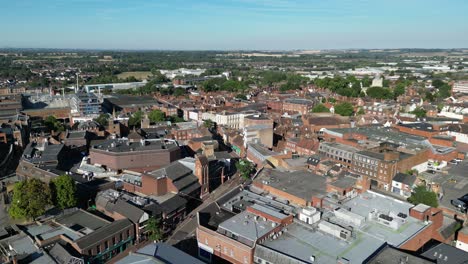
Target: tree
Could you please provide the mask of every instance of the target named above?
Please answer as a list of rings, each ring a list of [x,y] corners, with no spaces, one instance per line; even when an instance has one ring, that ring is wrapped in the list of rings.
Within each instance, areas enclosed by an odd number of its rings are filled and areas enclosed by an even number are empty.
[[[68,175],[61,175],[53,180],[51,183],[52,194],[52,199],[55,205],[62,209],[76,206],[77,201],[76,196],[76,188],[75,181]]]
[[[238,94],[234,97],[236,98],[244,100],[247,100],[247,96],[244,94]]]
[[[344,102],[339,104],[338,104],[334,106],[335,113],[344,116],[350,116],[353,114],[354,110],[354,108],[352,104],[348,102]]]
[[[211,129],[215,127],[215,122],[211,121],[213,120],[208,119],[206,120],[204,120],[204,124],[203,124],[206,128]]]
[[[165,113],[160,110],[156,110],[158,109],[151,111],[148,115],[149,120],[153,123],[158,122],[165,121],[166,118]]]
[[[168,117],[168,121],[173,122],[171,123],[176,123],[185,122],[185,120],[181,117],[174,115],[175,116],[170,116]]]
[[[438,203],[437,194],[432,191],[428,190],[427,190],[426,186],[417,186],[413,191],[411,196],[408,199],[408,201],[416,205],[422,203],[429,206],[436,208],[438,207]]]
[[[65,128],[62,123],[57,120],[54,116],[48,116],[44,121],[45,126],[50,130],[52,131],[52,130],[56,132],[60,132],[65,130]]]
[[[427,114],[426,110],[422,109],[424,108],[418,107],[413,111],[411,112],[416,115],[417,118],[421,118],[426,117],[426,112]]]
[[[143,117],[143,112],[141,111],[137,111],[130,117],[128,122],[129,126],[135,126],[139,127],[141,125],[141,121]]]
[[[365,113],[364,109],[361,107],[360,107],[357,113],[357,115],[364,115]]]
[[[317,104],[317,105],[313,107],[312,112],[315,113],[321,113],[323,112],[327,113],[331,111],[324,105],[322,104]]]
[[[394,97],[396,98],[401,95],[405,94],[405,83],[398,83],[395,87],[393,93],[394,93]]]
[[[47,208],[51,203],[51,194],[49,186],[41,181],[37,179],[32,178],[27,180],[16,183],[13,190],[13,197],[10,209],[9,210],[9,214],[12,218],[17,219],[34,219],[39,216],[44,214]]]
[[[245,180],[250,179],[251,174],[254,172],[255,168],[253,163],[247,160],[239,160],[235,165],[242,178],[247,179]]]
[[[155,218],[156,217],[152,217],[150,218],[149,218],[147,223],[146,230],[147,231],[149,235],[149,239],[154,241],[158,241],[162,239],[163,238],[163,234],[161,231],[160,224],[160,220]]]
[[[393,98],[394,95],[393,94],[390,89],[386,88],[378,87],[369,87],[366,92],[368,96],[378,99],[388,99]]]
[[[178,97],[179,96],[185,95],[186,94],[186,90],[182,88],[178,88],[174,89],[174,91],[173,95]]]
[[[105,114],[101,114],[96,118],[93,120],[95,121],[101,125],[101,126],[106,127],[108,124],[109,115]]]

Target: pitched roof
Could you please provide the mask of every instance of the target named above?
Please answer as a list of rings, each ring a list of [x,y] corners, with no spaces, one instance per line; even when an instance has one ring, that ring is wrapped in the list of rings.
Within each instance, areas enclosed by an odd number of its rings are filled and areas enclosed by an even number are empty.
[[[468,253],[462,250],[446,244],[441,243],[421,254],[422,256],[427,258],[431,260],[436,260],[438,264],[444,264],[442,263],[453,264],[463,264],[467,263],[468,257]]]
[[[141,218],[145,213],[144,211],[137,207],[124,200],[120,199],[117,199],[117,200],[114,207],[114,211],[126,217],[132,221],[134,223],[138,223]]]
[[[393,179],[393,181],[399,182],[409,186],[413,185],[416,180],[416,176],[402,173],[397,173]]]
[[[129,219],[122,219],[113,222],[75,241],[76,245],[81,249],[87,248],[95,245],[107,238],[115,235],[125,229],[133,225]]]

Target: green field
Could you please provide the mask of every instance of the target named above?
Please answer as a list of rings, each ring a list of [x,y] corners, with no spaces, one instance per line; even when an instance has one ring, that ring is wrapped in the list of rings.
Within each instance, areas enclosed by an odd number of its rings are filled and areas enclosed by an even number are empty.
[[[135,78],[140,80],[147,79],[151,74],[151,72],[149,71],[137,71],[135,72],[123,72],[117,75],[117,76],[119,79],[123,79],[127,78],[131,76],[135,77]]]

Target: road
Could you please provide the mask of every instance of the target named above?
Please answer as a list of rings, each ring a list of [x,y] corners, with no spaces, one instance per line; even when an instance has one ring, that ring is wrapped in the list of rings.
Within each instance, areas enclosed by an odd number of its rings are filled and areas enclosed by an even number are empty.
[[[190,213],[185,220],[185,221],[180,224],[173,233],[167,240],[166,243],[173,245],[175,245],[184,240],[189,239],[195,237],[195,233],[197,225],[197,213],[229,191],[241,184],[242,180],[238,174],[235,174],[233,177],[220,186],[210,194],[209,198],[208,198],[199,206]]]

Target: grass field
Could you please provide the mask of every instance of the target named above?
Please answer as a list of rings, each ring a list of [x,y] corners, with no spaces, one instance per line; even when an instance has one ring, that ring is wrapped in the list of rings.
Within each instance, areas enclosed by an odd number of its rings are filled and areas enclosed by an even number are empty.
[[[127,78],[131,76],[135,77],[135,78],[140,80],[147,79],[151,74],[151,72],[147,71],[139,71],[135,72],[124,72],[117,75],[118,78],[123,79]]]

